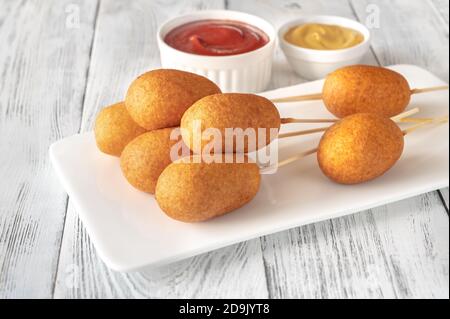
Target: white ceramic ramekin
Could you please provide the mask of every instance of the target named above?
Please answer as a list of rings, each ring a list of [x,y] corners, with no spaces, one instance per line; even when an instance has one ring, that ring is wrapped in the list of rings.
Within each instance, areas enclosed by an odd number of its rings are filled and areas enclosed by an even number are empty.
[[[279,30],[278,35],[281,47],[289,63],[296,73],[305,79],[312,80],[323,78],[331,72],[341,67],[356,64],[361,61],[362,57],[366,54],[370,47],[370,31],[363,25],[356,21],[342,17],[334,16],[305,16],[291,21],[282,26]],[[308,23],[318,23],[336,25],[353,29],[363,34],[364,38],[363,42],[353,47],[337,50],[319,50],[303,48],[288,43],[284,38],[285,33],[291,28],[297,25],[305,24]]]
[[[273,27],[266,21],[256,16],[240,12],[224,10],[210,10],[206,11],[201,11],[177,17],[166,22],[158,30],[157,37],[161,60],[161,64],[163,68],[171,68],[183,70],[206,76],[217,84],[223,92],[259,92],[264,90],[270,81],[271,73],[273,52],[275,45],[276,33]],[[175,49],[164,42],[164,38],[167,33],[174,28],[183,24],[190,22],[205,19],[219,19],[240,21],[256,27],[266,33],[269,38],[269,42],[262,47],[256,50],[241,54],[226,56],[208,56],[191,54]]]

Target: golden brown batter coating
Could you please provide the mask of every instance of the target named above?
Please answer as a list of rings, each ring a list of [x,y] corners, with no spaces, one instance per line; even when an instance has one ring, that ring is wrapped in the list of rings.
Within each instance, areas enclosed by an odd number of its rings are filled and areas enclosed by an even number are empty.
[[[165,128],[148,132],[141,135],[136,138],[127,145],[122,153],[120,160],[120,164],[123,174],[130,184],[139,190],[152,194],[154,193],[157,180],[162,171],[171,163],[170,152],[172,146],[179,142],[175,140],[170,140],[171,131],[175,128]]]
[[[260,180],[259,168],[256,164],[248,162],[238,163],[186,163],[187,157],[169,165],[160,176],[157,183],[155,196],[160,208],[170,217],[176,220],[186,222],[200,222],[228,213],[244,205],[253,199],[259,190]],[[192,155],[189,160],[193,161]]]
[[[158,69],[143,74],[133,81],[128,90],[125,101],[128,110],[131,116],[138,124],[147,129],[152,130],[161,128],[178,126],[182,116],[186,110],[196,101],[205,96],[221,92],[217,85],[205,77],[191,73],[177,70],[167,69]]]
[[[319,165],[324,174],[337,183],[346,184],[355,184],[365,182],[373,179],[383,174],[393,166],[398,160],[402,153],[404,145],[404,135],[398,126],[392,120],[373,114],[365,113],[351,115],[345,118],[335,124],[325,132],[320,142],[317,155]]]
[[[323,89],[322,97],[327,108],[331,113],[340,118],[357,113],[374,113],[386,117],[391,117],[399,114],[403,112],[410,101],[411,91],[408,83],[402,75],[394,71],[385,68],[365,65],[356,65],[339,69],[327,76]]]
[[[240,147],[236,143],[236,139],[229,135],[229,141],[234,143],[233,152],[248,152],[258,149],[258,128],[265,129],[265,138],[262,146],[269,144],[277,135],[271,137],[270,128],[275,128],[277,133],[280,127],[280,116],[278,111],[272,102],[265,98],[254,94],[225,93],[227,94],[216,94],[205,97],[193,104],[185,113],[181,121],[181,127],[183,136],[183,140],[193,151],[199,153],[194,148],[194,137],[199,135],[195,134],[194,123],[195,120],[201,120],[201,128],[202,132],[209,128],[215,128],[219,129],[222,137],[222,152],[225,152],[226,139],[225,128],[240,128],[244,131],[249,128],[254,129],[256,140],[254,145],[250,144],[246,138]],[[202,140],[202,149],[215,138],[211,136]]]
[[[115,156],[120,156],[125,146],[136,137],[147,131],[135,123],[128,113],[123,102],[122,102],[103,108],[97,116],[94,128],[96,143],[99,150],[107,154]]]

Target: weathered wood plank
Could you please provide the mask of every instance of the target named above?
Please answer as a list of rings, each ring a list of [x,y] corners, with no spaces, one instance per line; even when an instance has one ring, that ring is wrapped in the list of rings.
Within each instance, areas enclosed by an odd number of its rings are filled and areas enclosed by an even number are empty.
[[[24,297],[29,298],[51,298],[55,278],[67,201],[67,196],[55,176],[48,160],[48,147],[53,141],[77,132],[81,121],[81,111],[96,9],[96,1],[55,1],[43,3],[39,1],[2,1],[0,13],[0,82],[0,174],[2,180],[0,187],[0,298]],[[78,10],[81,20],[78,26],[76,16]]]
[[[447,213],[448,212],[449,206],[449,188],[444,188],[446,189],[442,189],[441,188],[440,193],[445,204],[447,209]]]
[[[65,234],[60,261],[55,293],[55,298],[228,298],[267,298],[267,291],[264,270],[261,257],[259,240],[254,240],[229,247],[156,269],[140,272],[127,274],[119,273],[109,270],[100,260],[72,206],[68,212]]]
[[[443,21],[428,1],[412,1],[404,0],[386,1],[382,0],[374,1],[369,0],[355,1],[351,0],[351,4],[359,20],[366,21],[368,15],[372,14],[374,7],[379,13],[379,27],[371,28],[372,40],[372,47],[381,64],[385,65],[394,64],[414,64],[423,67],[448,82],[449,76],[449,51],[448,26]]]
[[[308,226],[263,238],[264,257],[269,278],[270,296],[277,297],[329,296],[334,297],[423,296],[427,297],[446,296],[441,285],[424,285],[424,280],[435,281],[443,274],[436,270],[436,265],[443,265],[444,279],[439,282],[448,282],[448,241],[442,242],[441,238],[448,238],[448,222],[442,221],[442,211],[434,193],[414,199],[414,203],[404,201],[361,214]],[[261,269],[258,240],[234,246],[172,265],[166,269],[161,269],[138,274],[126,275],[114,273],[105,268],[98,259],[79,220],[70,205],[55,294],[56,297],[206,297],[268,296]],[[105,52],[97,48],[99,57],[93,62],[88,93],[86,97],[84,129],[89,129],[96,112],[101,105],[113,102],[122,96],[128,82],[138,73],[146,69],[145,63],[153,64],[149,68],[157,66],[156,58],[145,62],[144,54],[134,53],[141,62],[129,65],[122,57],[132,56],[132,52],[112,53],[108,60],[102,61]],[[275,72],[272,87],[285,86],[303,81],[290,73],[278,52],[281,62],[274,65],[281,71]],[[426,238],[434,249],[432,255],[437,262],[431,263],[422,249],[419,258],[415,259],[417,254],[408,247],[404,254],[399,254],[402,241],[422,243],[418,247],[423,249]],[[256,284],[256,289],[247,282],[226,283],[231,275],[236,278],[233,269],[241,271],[238,279],[247,276]],[[418,260],[427,262],[421,269],[432,275],[417,277]],[[110,10],[126,12],[128,8],[116,3]],[[104,83],[105,91],[96,90],[97,80]],[[142,9],[141,4],[134,2],[132,10]],[[147,53],[153,54],[156,46],[149,45]],[[420,225],[417,230],[405,233],[404,228],[408,229]],[[329,13],[346,15],[349,11],[335,11]],[[296,4],[285,3],[288,8],[298,8]],[[313,2],[300,3],[307,9]],[[119,37],[124,41],[130,37],[126,34]],[[112,46],[112,51],[120,51],[119,46]],[[404,259],[415,266],[408,267]],[[304,267],[298,269],[299,259]],[[392,214],[400,214],[392,221]],[[101,76],[103,70],[109,78]],[[414,278],[418,278],[419,284],[414,283]],[[256,4],[249,12],[255,12]],[[274,14],[281,22],[280,14]],[[416,217],[418,208],[421,217]],[[126,44],[133,46],[134,40]],[[116,81],[111,86],[108,81]],[[228,261],[232,265],[225,268]],[[112,29],[117,33],[123,30]],[[113,25],[114,18],[108,22]],[[257,3],[262,7],[266,3]],[[203,2],[194,4],[201,6]],[[373,270],[376,275],[370,275]]]
[[[347,217],[308,226],[262,238],[263,252],[269,287],[269,296],[277,298],[364,298],[387,297],[425,297],[448,296],[448,259],[448,221],[445,216],[445,211],[436,193],[431,193],[411,199]],[[346,16],[355,18],[354,8],[345,1],[281,1],[261,4],[257,1],[230,1],[230,8],[254,13],[267,19],[277,26],[289,19],[302,14],[329,14]],[[278,51],[279,64],[284,66],[279,76],[275,71],[273,84],[290,85],[299,79],[291,72]],[[440,247],[432,257],[428,258],[427,251],[429,242]],[[381,64],[407,63],[396,60],[394,56],[391,60],[385,58],[381,59]],[[373,56],[369,54],[365,63],[375,63]],[[415,225],[434,225],[424,230]],[[377,39],[379,52],[384,39]],[[403,5],[391,10],[400,11],[404,10]],[[421,250],[422,254],[416,254],[415,250]],[[424,277],[424,272],[432,277]],[[401,39],[401,34],[395,36]]]
[[[107,269],[98,258],[94,249],[71,204],[69,203],[55,292],[56,298],[90,298],[107,297],[111,298],[138,297],[170,297],[201,298],[227,297],[240,298],[267,297],[267,288],[259,240],[249,241],[162,268],[134,274],[120,274]],[[223,8],[224,1],[161,2],[145,1],[108,1],[102,1],[100,7],[83,116],[83,130],[90,130],[96,114],[101,107],[122,99],[131,80],[141,73],[159,65],[159,57],[155,39],[156,27],[166,18],[185,12],[209,8]]]
[[[435,9],[438,11],[441,16],[443,20],[447,25],[447,32],[448,34],[449,16],[449,1],[445,0],[431,0],[432,4],[433,4]]]
[[[448,298],[448,262],[449,237],[448,219],[436,193],[431,193],[417,197],[346,217],[311,225],[287,232],[263,238],[263,249],[271,296],[278,298]]]

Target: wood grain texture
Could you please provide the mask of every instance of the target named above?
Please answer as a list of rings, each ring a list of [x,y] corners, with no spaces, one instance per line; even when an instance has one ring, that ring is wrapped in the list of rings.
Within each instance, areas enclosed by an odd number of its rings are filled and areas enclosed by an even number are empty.
[[[82,101],[85,88],[85,76],[89,61],[89,52],[91,44],[96,1],[55,1],[42,2],[38,1],[5,1],[1,2],[0,19],[0,87],[0,174],[2,180],[0,187],[0,298],[27,297],[50,298],[52,294],[66,208],[67,196],[57,180],[48,160],[48,148],[51,143],[63,137],[76,133],[80,126]],[[72,24],[66,24],[66,9],[73,3],[83,14],[82,24],[76,27]]]
[[[280,298],[448,298],[448,219],[436,193],[431,193],[426,195],[345,217],[310,225],[262,239],[265,262],[268,272],[269,289],[271,297]]]
[[[260,243],[258,239],[242,243],[156,269],[133,273],[119,273],[109,270],[98,257],[81,222],[76,216],[75,210],[70,206],[67,219],[66,227],[54,298],[268,298],[266,280],[260,252]]]
[[[432,6],[438,13],[442,18],[444,24],[446,25],[447,41],[448,44],[449,22],[449,1],[445,0],[431,0],[432,4]],[[445,203],[448,213],[449,205],[449,190],[450,189],[446,188],[439,191],[443,200]],[[447,68],[447,73],[448,71],[448,66]]]
[[[448,34],[449,16],[449,1],[445,0],[429,0],[432,2],[432,6],[435,8],[442,18],[444,22],[447,26],[447,32]]]
[[[371,41],[373,50],[381,65],[400,64],[415,64],[428,70],[448,82],[449,74],[449,49],[448,28],[429,1],[396,0],[392,1],[382,0],[373,1],[369,0],[351,0],[350,2],[359,20],[365,22],[371,13],[374,6],[379,13],[379,27],[371,27]]]
[[[421,65],[448,81],[448,2],[439,0],[411,1],[281,0],[239,0],[150,1],[146,0],[56,1],[39,2],[35,1],[3,1],[0,5],[0,43],[6,43],[0,53],[0,174],[3,178],[0,188],[0,297],[113,298],[361,298],[449,298],[449,229],[448,216],[437,192],[427,194],[353,215],[298,228],[235,245],[160,268],[137,273],[123,274],[111,271],[100,261],[74,208],[67,198],[48,163],[48,147],[51,142],[81,130],[90,131],[98,109],[122,99],[131,80],[144,71],[159,66],[159,56],[155,39],[156,28],[163,20],[181,13],[211,8],[225,8],[249,12],[267,19],[277,27],[289,19],[308,13],[342,15],[365,21],[369,3],[380,8],[381,28],[374,30],[372,51],[363,62],[373,64],[411,63]],[[305,82],[291,71],[281,51],[277,48],[270,89]],[[80,15],[80,28],[67,28],[67,15],[78,8]],[[448,188],[441,192],[448,209]]]
[[[269,296],[276,298],[379,298],[444,297],[448,296],[448,255],[447,246],[448,220],[437,193],[435,192],[354,215],[299,228],[262,238],[262,247],[269,288]],[[354,8],[348,1],[280,1],[262,6],[259,1],[230,1],[230,8],[254,13],[265,18],[276,26],[291,18],[303,14],[330,14],[358,18]],[[296,81],[295,76],[278,75],[274,73],[274,80],[281,85],[293,84],[282,80]],[[431,258],[427,258],[427,240],[440,247]],[[368,54],[363,63],[376,64],[378,59],[372,54]],[[380,61],[384,65],[402,62],[387,59],[388,54]],[[384,25],[388,30],[395,29],[395,24]],[[415,225],[432,225],[423,230]],[[399,7],[390,10],[402,11],[403,7]],[[416,47],[423,44],[412,42]],[[432,277],[423,278],[424,273]],[[377,42],[384,43],[382,38]],[[431,280],[432,284],[426,284]],[[435,286],[439,282],[444,283]]]
[[[441,189],[440,192],[442,199],[444,202],[447,209],[447,213],[449,209],[449,188],[444,188],[446,189]]]
[[[69,203],[55,292],[55,298],[141,298],[150,297],[168,298],[172,297],[197,298],[229,297],[236,298],[264,298],[268,296],[259,240],[249,241],[165,267],[148,271],[144,273],[124,274],[116,273],[108,269],[101,263],[84,230],[71,203]],[[157,26],[165,19],[186,12],[210,8],[223,8],[224,1],[155,2],[151,1],[101,1],[84,108],[82,131],[90,130],[98,110],[104,106],[122,99],[130,82],[141,73],[159,66],[159,57],[155,37]]]

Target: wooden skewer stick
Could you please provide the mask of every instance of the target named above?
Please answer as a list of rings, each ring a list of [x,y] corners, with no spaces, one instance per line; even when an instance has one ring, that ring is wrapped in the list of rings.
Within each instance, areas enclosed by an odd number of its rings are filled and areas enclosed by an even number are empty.
[[[392,121],[397,122],[401,121],[410,116],[418,113],[421,110],[417,107],[412,109],[401,113],[391,118]]]
[[[303,101],[319,100],[323,98],[321,93],[315,93],[317,94],[312,94],[293,96],[288,97],[271,99],[272,102],[275,103],[298,102]],[[435,86],[437,87],[419,88],[413,89],[411,90],[411,94],[417,94],[430,92],[444,90],[448,90],[449,86]]]
[[[448,115],[436,118],[432,118],[428,120],[418,124],[412,126],[407,129],[403,130],[404,135],[406,135],[424,126],[431,124],[441,124],[445,123],[449,121],[449,119]],[[318,151],[317,147],[292,156],[278,163],[277,168],[281,168],[282,167],[298,160],[312,154],[316,153]]]
[[[278,138],[285,138],[289,137],[305,135],[322,132],[326,131],[330,126],[326,126],[328,127],[323,127],[314,129],[304,130],[280,134],[279,133]],[[415,108],[410,110],[409,110],[391,118],[394,122],[396,122],[407,121],[407,117],[415,114],[419,112],[420,110],[419,108]],[[418,122],[424,122],[422,121],[415,121]],[[428,121],[428,119],[427,119],[423,121]]]
[[[298,123],[334,123],[340,120],[341,119],[317,119],[319,118],[313,119],[309,119],[287,118],[281,118],[281,123],[283,124]],[[405,118],[415,114],[419,112],[419,108],[415,108],[404,112],[398,115],[391,118],[394,122],[397,122]]]
[[[285,138],[289,137],[305,135],[322,132],[326,131],[329,127],[328,125],[327,127],[323,127],[315,129],[304,130],[291,132],[287,133],[280,134],[279,133],[278,138]]]
[[[321,93],[318,93],[314,94],[302,95],[292,96],[288,97],[271,99],[271,102],[276,103],[281,103],[296,102],[307,101],[320,100],[322,99],[322,95]]]
[[[339,121],[341,119],[321,119],[315,118],[307,119],[287,118],[281,118],[281,124],[302,123],[306,123],[304,124],[310,123],[314,123],[312,124],[319,123],[335,123]],[[406,119],[393,120],[396,122],[406,123],[415,122],[420,122],[430,119],[428,118],[404,118]]]
[[[417,94],[431,92],[443,90],[448,90],[449,88],[449,87],[445,85],[443,86],[438,86],[426,88],[419,88],[413,89],[411,90],[411,94]]]
[[[278,162],[277,168],[280,168],[284,166],[300,159],[312,154],[316,153],[318,149],[316,148],[300,153],[288,158],[285,160]]]
[[[431,118],[405,118],[400,120],[396,122],[399,123],[420,123],[425,122],[431,120]]]
[[[445,123],[449,121],[449,118],[447,114],[446,116],[444,116],[436,118],[432,118],[423,122],[412,126],[404,130],[403,131],[404,136],[405,135],[409,134],[418,129],[430,124],[441,124]]]
[[[338,121],[340,119],[306,119],[288,118],[282,118],[281,121],[282,124],[299,123],[334,123]]]
[[[304,101],[321,100],[322,98],[322,94],[320,93],[314,93],[316,94],[311,94],[294,96],[282,98],[271,99],[272,102],[275,103],[294,102]]]

